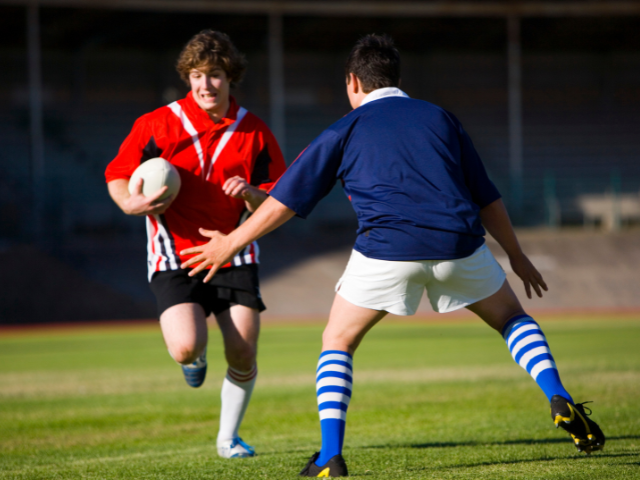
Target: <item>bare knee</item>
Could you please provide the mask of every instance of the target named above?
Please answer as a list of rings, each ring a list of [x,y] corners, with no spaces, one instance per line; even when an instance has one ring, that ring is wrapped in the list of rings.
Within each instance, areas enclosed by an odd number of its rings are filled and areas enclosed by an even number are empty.
[[[173,359],[177,362],[181,364],[186,365],[192,363],[203,353],[204,347],[199,347],[195,345],[177,345],[169,347],[169,352]]]
[[[525,311],[523,310],[521,306],[512,306],[506,305],[502,308],[496,309],[490,312],[482,311],[484,312],[478,312],[472,308],[468,308],[475,313],[491,327],[500,333],[508,322],[508,321],[517,316],[526,315]]]
[[[172,306],[163,312],[160,318],[160,324],[165,342],[172,358],[179,363],[184,364],[188,364],[194,362],[202,353],[207,344],[208,332],[205,313],[203,309],[199,304],[191,303],[185,303]]]
[[[380,311],[354,305],[342,297],[343,296],[336,294],[327,325],[323,333],[323,351],[332,350],[345,351],[352,355],[355,351],[368,331],[388,313],[385,311]]]
[[[360,344],[361,338],[356,335],[349,335],[344,332],[337,333],[327,327],[322,335],[323,351],[332,350],[336,350],[348,352],[349,354],[353,354]]]
[[[336,350],[348,352],[349,354],[353,355],[367,333],[379,319],[377,318],[364,326],[359,324],[345,325],[338,322],[330,323],[326,326],[322,336],[323,346],[323,351],[332,350]],[[381,311],[378,317],[381,318],[387,313]]]
[[[248,371],[255,366],[257,354],[257,345],[254,345],[248,342],[239,342],[227,346],[225,352],[225,356],[228,364],[233,368],[242,371]]]
[[[521,308],[514,308],[509,310],[505,310],[503,314],[496,323],[495,326],[492,325],[497,331],[501,333],[504,327],[512,318],[523,315],[526,315],[526,312]]]
[[[216,314],[216,319],[220,327],[223,338],[225,351],[225,357],[230,367],[242,371],[248,371],[252,369],[256,363],[257,348],[260,326],[259,314],[257,310],[241,305],[234,305],[229,310]]]
[[[526,314],[525,313],[517,297],[513,292],[506,279],[501,288],[495,294],[466,307],[471,311],[476,314],[490,326],[501,333],[503,327],[514,316]]]

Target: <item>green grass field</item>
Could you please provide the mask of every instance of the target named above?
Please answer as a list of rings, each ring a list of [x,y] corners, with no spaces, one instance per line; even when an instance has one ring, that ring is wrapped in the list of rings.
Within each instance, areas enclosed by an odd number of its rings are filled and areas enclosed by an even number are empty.
[[[202,389],[187,388],[179,368],[168,356],[157,325],[130,327],[97,327],[0,335],[0,479],[293,479],[321,442],[315,401],[314,372],[320,345],[321,326],[276,326],[263,328],[259,358],[260,376],[241,434],[260,454],[255,458],[229,461],[218,458],[215,451],[219,405],[219,390],[224,371],[218,331],[211,330],[209,375]],[[356,356],[354,393],[349,412],[344,454],[352,476],[385,479],[640,479],[640,318],[591,318],[583,320],[541,320],[567,388],[577,401],[593,400],[593,416],[608,437],[605,451],[588,457],[577,452],[565,431],[553,428],[546,399],[528,375],[513,362],[500,336],[479,322],[443,324],[405,324],[390,318],[371,331]]]

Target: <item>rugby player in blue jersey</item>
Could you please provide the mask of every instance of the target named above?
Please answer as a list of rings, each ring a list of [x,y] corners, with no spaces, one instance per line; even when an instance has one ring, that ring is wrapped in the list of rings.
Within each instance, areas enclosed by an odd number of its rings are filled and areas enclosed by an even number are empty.
[[[317,398],[322,432],[322,450],[312,456],[300,476],[327,477],[348,476],[347,467],[341,455],[348,407],[353,384],[353,354],[367,332],[389,312],[402,316],[415,313],[425,288],[434,311],[445,313],[466,307],[502,334],[515,361],[528,371],[550,401],[553,422],[571,434],[578,450],[588,453],[602,449],[606,439],[597,424],[587,417],[583,404],[576,404],[563,386],[543,332],[533,318],[526,314],[506,279],[505,274],[484,243],[485,228],[507,253],[513,270],[522,280],[529,299],[533,289],[539,297],[547,287],[542,277],[521,249],[498,191],[491,182],[470,139],[457,119],[450,113],[431,103],[410,98],[400,90],[400,56],[389,36],[368,35],[356,43],[346,63],[346,89],[353,111],[329,127],[301,154],[270,191],[270,196],[247,222],[227,236],[219,232],[200,230],[211,242],[182,252],[196,255],[182,265],[193,267],[192,275],[212,266],[206,280],[246,245],[298,215],[304,219],[340,178],[360,222],[351,258],[336,288],[337,292],[323,336],[323,345],[316,375]]]

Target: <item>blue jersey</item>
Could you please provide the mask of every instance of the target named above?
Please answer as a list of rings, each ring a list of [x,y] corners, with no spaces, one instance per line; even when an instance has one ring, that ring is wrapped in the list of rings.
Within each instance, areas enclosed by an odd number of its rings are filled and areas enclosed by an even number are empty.
[[[340,179],[356,213],[359,225],[354,249],[370,258],[388,260],[454,259],[469,256],[484,243],[484,231],[479,216],[480,209],[501,197],[490,179],[469,137],[452,114],[433,104],[409,98],[398,89],[380,89],[369,94],[374,100],[360,106],[329,127],[306,148],[284,174],[269,194],[304,218]]]

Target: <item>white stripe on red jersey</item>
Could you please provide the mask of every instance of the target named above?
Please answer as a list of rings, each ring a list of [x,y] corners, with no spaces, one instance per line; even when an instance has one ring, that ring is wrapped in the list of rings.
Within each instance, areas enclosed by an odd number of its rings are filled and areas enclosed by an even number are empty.
[[[149,216],[146,219],[146,225],[148,242],[147,247],[148,280],[151,281],[152,274],[156,271],[156,267],[158,263],[158,256],[156,252],[158,251],[155,247],[155,237],[157,233],[157,229],[153,220],[153,217]]]
[[[147,219],[148,245],[147,247],[148,253],[148,277],[150,281],[154,272],[158,271],[177,270],[180,265],[180,261],[176,253],[175,244],[172,236],[167,230],[161,215],[149,215]]]
[[[215,150],[213,155],[205,178],[209,180],[213,166],[216,161],[232,135],[246,114],[247,110],[241,106],[238,110],[236,120],[234,123],[229,126],[218,143]]]
[[[182,108],[178,102],[176,100],[167,106],[172,110],[172,111],[180,120],[184,128],[191,137],[200,162],[201,171],[204,172],[205,168],[204,156],[200,142],[198,133],[184,112]]]
[[[154,215],[158,225],[159,236],[164,256],[163,260],[168,270],[177,270],[180,265],[175,247],[175,243],[172,236],[166,227],[164,217],[163,215]]]

